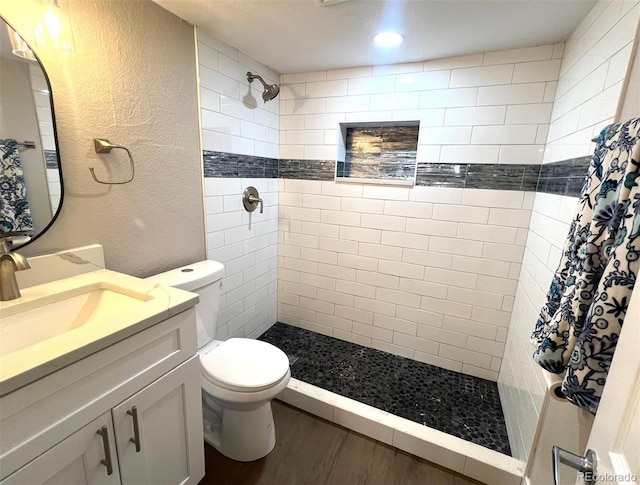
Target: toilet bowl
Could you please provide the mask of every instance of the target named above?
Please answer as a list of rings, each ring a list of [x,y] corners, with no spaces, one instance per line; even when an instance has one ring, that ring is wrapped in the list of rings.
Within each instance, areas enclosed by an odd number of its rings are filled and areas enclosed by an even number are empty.
[[[204,439],[225,456],[238,461],[252,461],[266,456],[274,447],[276,441],[271,402],[286,386],[290,378],[289,360],[286,354],[273,345],[258,340],[243,338],[231,338],[225,341],[214,340],[218,317],[221,282],[224,275],[224,267],[221,263],[206,260],[147,278],[158,283],[198,293],[201,301],[196,305],[196,312],[201,375]]]

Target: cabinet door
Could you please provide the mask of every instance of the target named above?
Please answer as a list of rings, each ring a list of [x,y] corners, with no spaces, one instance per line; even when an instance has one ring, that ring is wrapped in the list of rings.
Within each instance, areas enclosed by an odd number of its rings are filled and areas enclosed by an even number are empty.
[[[123,485],[166,484],[197,483],[204,475],[204,448],[202,430],[202,419],[200,373],[200,365],[197,355],[145,388],[113,409],[113,414],[121,476]]]
[[[22,484],[26,485],[47,484],[54,485],[85,484],[120,485],[120,478],[117,461],[111,413],[106,413],[74,433],[2,481],[2,485],[15,485]],[[111,468],[107,469],[110,461]]]

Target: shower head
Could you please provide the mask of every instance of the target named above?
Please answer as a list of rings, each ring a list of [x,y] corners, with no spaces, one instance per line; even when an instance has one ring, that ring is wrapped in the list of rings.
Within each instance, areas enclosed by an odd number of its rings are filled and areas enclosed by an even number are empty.
[[[263,100],[265,103],[276,98],[279,93],[280,89],[279,84],[267,84],[261,76],[250,73],[252,72],[247,72],[247,78],[250,83],[255,79],[258,79],[262,84],[264,88],[262,95]]]

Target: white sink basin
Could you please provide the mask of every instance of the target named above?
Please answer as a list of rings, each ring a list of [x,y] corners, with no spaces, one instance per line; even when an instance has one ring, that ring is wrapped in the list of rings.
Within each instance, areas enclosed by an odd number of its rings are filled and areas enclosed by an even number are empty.
[[[0,302],[0,396],[32,382],[162,321],[197,304],[197,295],[112,271],[103,269],[23,289],[21,299]]]
[[[131,309],[134,305],[149,301],[152,297],[132,290],[103,283],[96,283],[18,303],[3,311],[0,320],[0,357],[39,343],[64,333],[73,331],[83,326],[96,324],[118,313]]]

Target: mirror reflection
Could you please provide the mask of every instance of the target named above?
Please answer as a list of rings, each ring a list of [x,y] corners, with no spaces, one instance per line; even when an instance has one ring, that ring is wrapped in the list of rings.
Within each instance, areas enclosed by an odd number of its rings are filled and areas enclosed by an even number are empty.
[[[23,243],[38,236],[49,225],[56,215],[61,204],[62,191],[50,91],[45,72],[28,46],[14,30],[0,17],[0,155],[2,166],[0,173],[0,236],[24,236]]]

